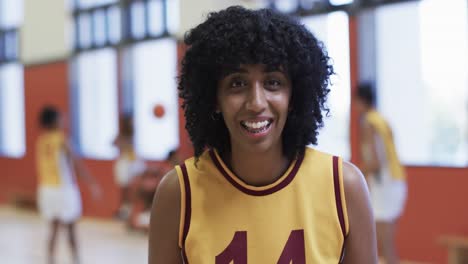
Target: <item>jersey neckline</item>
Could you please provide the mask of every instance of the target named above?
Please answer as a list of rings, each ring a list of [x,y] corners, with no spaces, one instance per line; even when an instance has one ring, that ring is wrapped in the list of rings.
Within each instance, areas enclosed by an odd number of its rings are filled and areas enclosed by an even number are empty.
[[[274,182],[270,184],[263,186],[253,186],[245,183],[238,177],[229,169],[221,158],[216,150],[210,148],[209,154],[215,166],[228,182],[232,184],[236,188],[246,194],[256,196],[263,196],[271,194],[276,192],[284,188],[290,184],[294,178],[297,173],[304,158],[304,154],[302,154],[290,164],[288,168],[284,174]]]

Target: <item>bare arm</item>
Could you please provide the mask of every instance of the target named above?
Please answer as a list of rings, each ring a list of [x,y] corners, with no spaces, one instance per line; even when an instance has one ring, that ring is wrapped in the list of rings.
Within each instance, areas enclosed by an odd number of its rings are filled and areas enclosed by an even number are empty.
[[[96,185],[96,181],[95,180],[86,169],[80,159],[75,153],[72,148],[70,143],[66,140],[64,146],[67,157],[71,162],[74,170],[75,170],[77,176],[78,176],[84,179],[88,184],[92,185]]]
[[[363,163],[361,168],[363,173],[366,178],[371,174],[379,173],[378,172],[380,169],[380,163],[377,154],[377,148],[375,140],[375,131],[369,123],[364,122],[361,128],[361,147],[364,151],[363,152]]]
[[[175,170],[172,170],[166,174],[159,185],[154,198],[151,214],[149,241],[149,264],[182,264],[181,254],[181,250],[178,245],[181,201],[180,184]]]
[[[378,263],[377,256],[377,250],[375,224],[369,198],[369,193],[364,178],[359,169],[350,163],[344,161],[343,166],[343,177],[349,225],[349,233],[345,243],[345,251],[344,263],[349,264],[374,264]]]

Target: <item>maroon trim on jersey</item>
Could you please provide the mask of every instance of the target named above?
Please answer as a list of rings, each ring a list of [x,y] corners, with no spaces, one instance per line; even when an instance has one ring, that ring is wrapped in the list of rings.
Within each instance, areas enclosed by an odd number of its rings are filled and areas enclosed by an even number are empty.
[[[334,186],[335,198],[338,216],[342,233],[344,238],[342,247],[341,252],[339,263],[343,263],[342,262],[344,258],[345,250],[345,242],[347,237],[346,234],[346,230],[343,211],[342,201],[341,197],[341,193],[339,173],[339,159],[337,156],[333,156],[333,170]]]
[[[190,184],[187,169],[185,163],[181,165],[180,166],[183,176],[184,181],[185,197],[185,213],[183,233],[182,242],[182,254],[184,258],[184,262],[187,264],[188,263],[185,250],[185,243],[188,233],[190,225],[191,215],[191,195]]]
[[[343,263],[345,254],[345,242],[347,237],[347,235],[344,239],[340,255],[340,259],[338,263],[339,264]]]
[[[343,211],[342,202],[341,196],[340,185],[338,162],[339,161],[338,157],[334,156],[333,157],[333,167],[334,187],[335,197],[337,209],[338,216],[343,236],[344,237],[346,237],[346,233],[345,226]]]
[[[189,264],[185,249],[185,248],[182,249],[182,253],[183,263],[185,264]]]
[[[291,183],[297,173],[304,158],[304,155],[300,155],[296,161],[293,168],[285,178],[278,184],[268,189],[262,190],[255,190],[249,189],[241,185],[232,178],[229,174],[223,167],[215,154],[213,149],[210,149],[209,153],[212,160],[217,168],[226,179],[228,181],[235,187],[241,191],[249,195],[256,196],[262,196],[271,194],[276,192],[284,188]]]

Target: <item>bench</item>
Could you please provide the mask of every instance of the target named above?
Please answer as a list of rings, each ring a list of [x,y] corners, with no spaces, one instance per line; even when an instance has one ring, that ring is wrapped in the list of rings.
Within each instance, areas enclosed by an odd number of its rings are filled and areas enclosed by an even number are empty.
[[[448,263],[451,264],[464,264],[468,263],[468,237],[456,236],[444,236],[439,239],[439,243],[443,245],[448,248]]]

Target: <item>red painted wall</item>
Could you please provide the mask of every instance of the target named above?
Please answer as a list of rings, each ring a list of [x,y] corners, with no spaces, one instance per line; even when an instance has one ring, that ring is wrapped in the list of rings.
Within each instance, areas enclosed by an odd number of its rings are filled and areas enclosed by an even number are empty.
[[[468,198],[466,190],[468,185],[468,168],[460,168],[414,167],[408,167],[408,198],[406,208],[404,214],[399,223],[399,228],[397,234],[397,240],[399,252],[404,259],[423,261],[434,263],[447,263],[447,250],[437,242],[440,236],[449,234],[462,235],[468,238]]]

